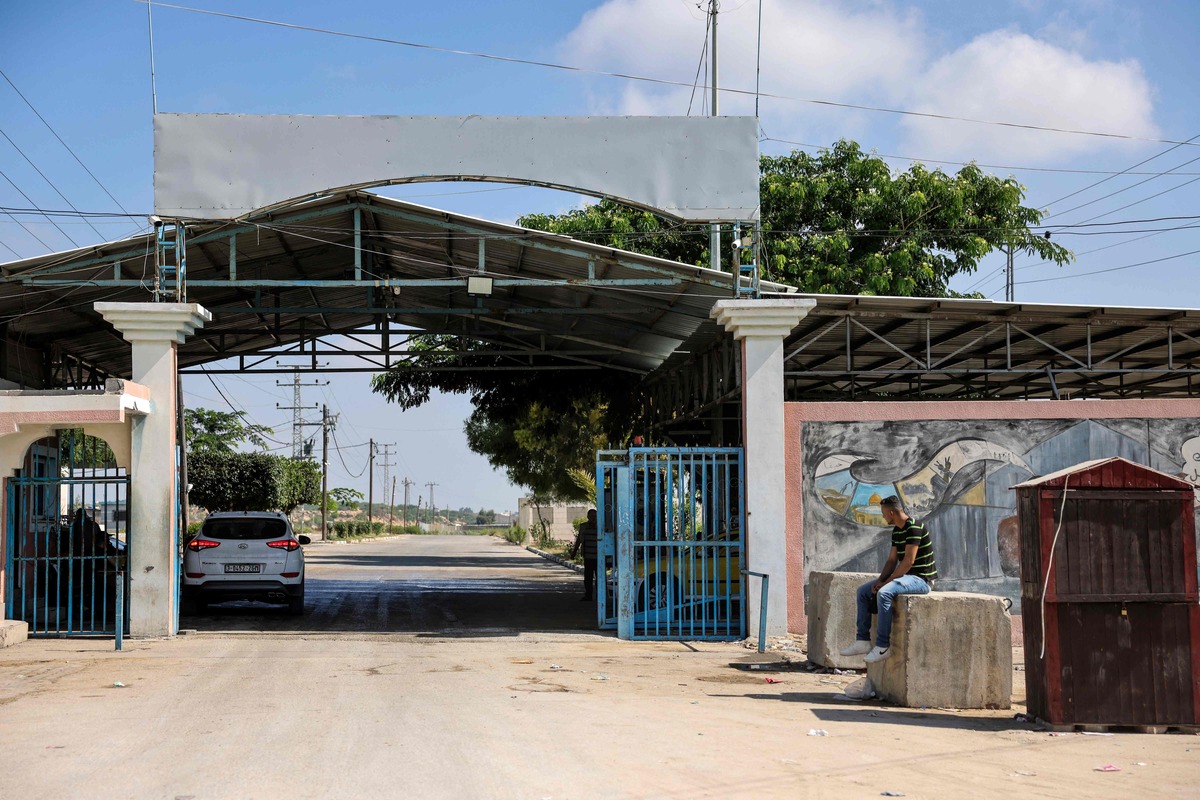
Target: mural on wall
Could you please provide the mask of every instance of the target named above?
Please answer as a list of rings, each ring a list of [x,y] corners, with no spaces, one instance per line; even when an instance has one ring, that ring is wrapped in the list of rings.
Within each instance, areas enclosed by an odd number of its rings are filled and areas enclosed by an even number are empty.
[[[1188,419],[1082,420],[940,420],[905,422],[805,422],[802,433],[805,561],[808,570],[878,571],[886,554],[888,529],[878,505],[884,497],[898,494],[910,514],[928,525],[933,535],[944,588],[1017,595],[1019,562],[1015,485],[1031,477],[1046,474],[1092,459],[1121,456],[1197,483],[1197,512],[1200,516],[1200,420]]]

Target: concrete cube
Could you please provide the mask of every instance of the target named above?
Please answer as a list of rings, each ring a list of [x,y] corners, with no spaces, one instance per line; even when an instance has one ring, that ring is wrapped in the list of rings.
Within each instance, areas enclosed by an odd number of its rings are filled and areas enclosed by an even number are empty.
[[[895,598],[890,657],[868,665],[868,675],[881,697],[906,707],[994,708],[1006,709],[1011,707],[1012,680],[1011,620],[1003,597],[963,592],[934,592],[927,595],[900,595]]]
[[[807,594],[808,602],[808,657],[811,662],[827,667],[845,669],[864,669],[866,665],[862,656],[845,657],[839,654],[841,649],[854,642],[856,634],[856,619],[857,611],[856,594],[858,587],[879,577],[877,573],[833,572],[810,572]],[[874,640],[875,623],[872,619],[872,644]]]
[[[28,624],[24,621],[0,619],[0,649],[26,641],[28,636]]]

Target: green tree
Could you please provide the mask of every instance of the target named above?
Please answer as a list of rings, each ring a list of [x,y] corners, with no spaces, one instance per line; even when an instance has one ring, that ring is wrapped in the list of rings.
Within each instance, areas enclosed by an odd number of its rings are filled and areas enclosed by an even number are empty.
[[[815,155],[801,152],[761,159],[763,277],[813,293],[949,297],[952,277],[975,272],[986,254],[1004,247],[1062,265],[1073,258],[1067,249],[1031,230],[1042,220],[1042,211],[1022,205],[1025,189],[1014,179],[987,175],[972,163],[953,175],[917,164],[902,172],[893,172],[884,161],[847,140]],[[423,336],[410,345],[419,352],[409,363],[374,377],[373,389],[407,410],[428,401],[433,390],[471,394],[474,409],[465,426],[469,446],[539,497],[584,500],[592,490],[579,472],[591,473],[596,449],[623,444],[640,420],[640,386],[630,378],[603,374],[570,382],[548,373],[430,372],[423,366],[500,367],[500,359],[468,352],[487,348],[455,337]],[[517,220],[523,226],[700,266],[709,265],[708,226],[670,224],[651,213],[604,200],[563,214],[532,214]],[[723,246],[727,254],[732,234],[726,233]]]
[[[334,502],[333,510],[337,510],[338,507],[345,506],[349,506],[362,501],[365,498],[362,492],[353,489],[342,487],[329,490],[328,495]]]
[[[246,443],[262,449],[267,449],[267,443],[263,436],[273,433],[271,427],[245,422],[245,412],[239,411],[220,412],[202,408],[187,408],[184,413],[187,444],[189,453],[231,453],[236,451],[238,445]]]
[[[1043,211],[1022,205],[1025,189],[1014,179],[987,175],[972,163],[953,175],[917,164],[897,174],[880,158],[863,151],[856,142],[842,140],[817,155],[801,152],[761,159],[760,187],[765,277],[808,293],[946,297],[952,294],[947,285],[954,275],[974,273],[984,255],[1003,247],[1061,265],[1073,259],[1069,250],[1029,229],[1041,222]],[[559,215],[534,214],[518,218],[519,225],[700,266],[709,265],[709,232],[706,226],[675,226],[645,211],[627,208],[611,200],[604,201]]]

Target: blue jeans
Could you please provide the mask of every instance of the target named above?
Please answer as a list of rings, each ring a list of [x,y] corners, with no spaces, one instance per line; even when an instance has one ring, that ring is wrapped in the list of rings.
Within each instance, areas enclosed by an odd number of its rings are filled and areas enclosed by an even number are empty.
[[[895,579],[881,587],[877,594],[878,623],[876,645],[881,648],[890,647],[890,635],[892,624],[894,597],[899,594],[926,594],[930,592],[930,586],[923,578],[909,574]],[[872,593],[873,581],[861,585],[857,592],[857,631],[856,638],[861,641],[870,641]]]

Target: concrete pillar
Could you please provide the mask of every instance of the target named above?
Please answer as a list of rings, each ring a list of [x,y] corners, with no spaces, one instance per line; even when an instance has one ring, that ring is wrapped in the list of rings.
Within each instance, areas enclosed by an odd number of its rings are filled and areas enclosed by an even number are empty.
[[[767,631],[770,636],[787,634],[787,564],[785,488],[788,477],[785,468],[783,346],[784,339],[815,304],[814,300],[802,298],[732,300],[717,301],[710,315],[742,343],[742,410],[745,457],[747,531],[745,535],[746,564],[749,570],[770,575],[770,586]],[[751,579],[747,588],[749,632],[756,635],[759,624],[758,579]]]
[[[177,347],[188,335],[211,319],[211,313],[197,304],[99,302],[94,307],[132,346],[132,380],[149,389],[151,414],[134,420],[131,433],[130,488],[130,636],[138,638],[172,636],[177,629],[178,552],[176,458],[176,391]]]

